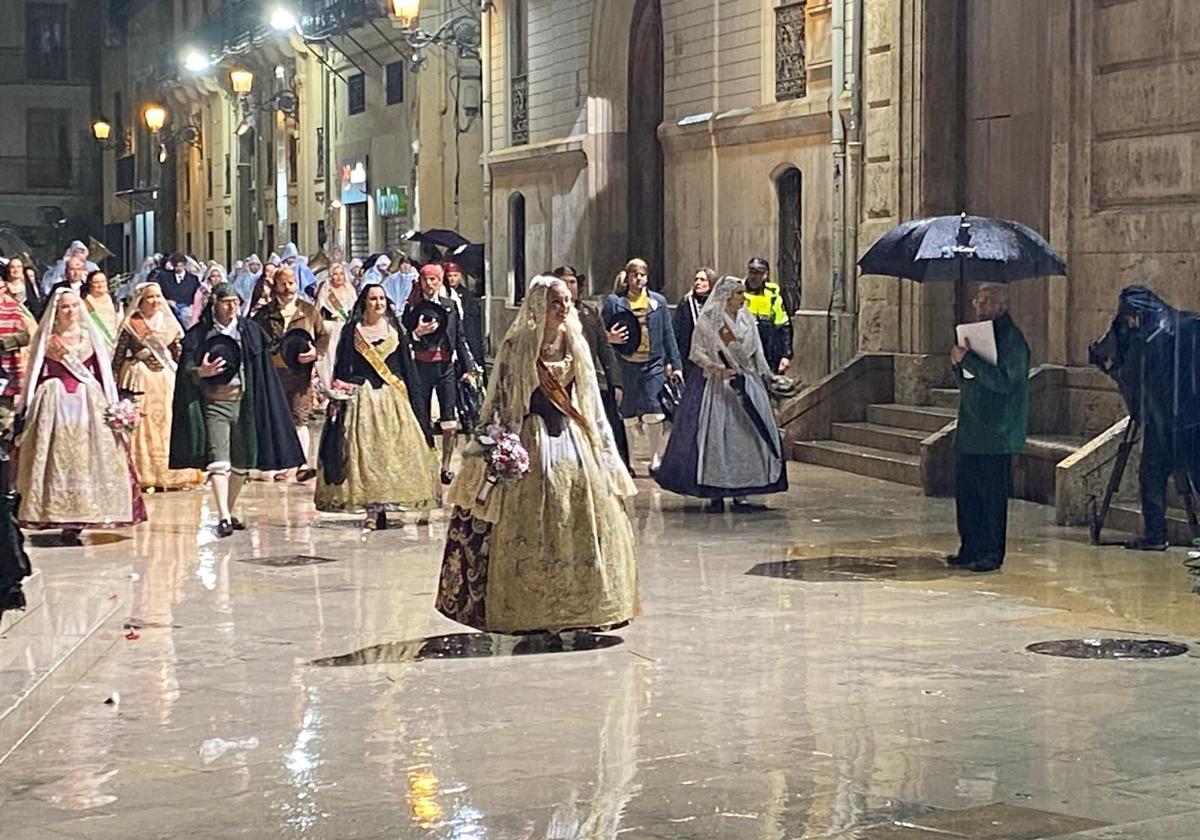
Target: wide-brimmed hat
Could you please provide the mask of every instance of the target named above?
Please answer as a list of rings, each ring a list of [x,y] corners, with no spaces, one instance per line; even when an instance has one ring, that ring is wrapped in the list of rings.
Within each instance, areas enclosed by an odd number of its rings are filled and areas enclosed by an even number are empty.
[[[641,344],[642,338],[642,328],[638,317],[628,310],[618,310],[609,320],[605,327],[610,331],[618,327],[625,327],[628,337],[624,343],[611,345],[616,353],[627,356],[635,353]]]
[[[303,363],[299,362],[299,356],[309,350],[314,345],[314,339],[306,330],[299,328],[293,328],[284,334],[279,341],[279,353],[285,364],[290,370],[301,372],[310,370],[313,362]]]
[[[414,326],[419,323],[422,318],[436,322],[438,326],[435,331],[416,339],[426,345],[434,345],[440,342],[446,331],[449,314],[445,307],[433,300],[423,299],[412,305],[414,316]]]
[[[225,385],[230,383],[239,373],[241,367],[242,355],[241,348],[237,340],[224,334],[216,334],[207,338],[203,351],[213,360],[222,359],[225,363],[224,369],[215,376],[203,380],[206,384],[215,385]]]

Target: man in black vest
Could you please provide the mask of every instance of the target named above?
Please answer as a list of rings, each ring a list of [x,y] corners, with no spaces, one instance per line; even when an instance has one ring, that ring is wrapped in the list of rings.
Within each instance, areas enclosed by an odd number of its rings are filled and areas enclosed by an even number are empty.
[[[155,280],[159,285],[173,312],[186,331],[191,324],[192,309],[197,301],[201,286],[200,279],[196,274],[187,271],[187,260],[184,255],[177,253],[170,257],[165,267],[157,272]]]

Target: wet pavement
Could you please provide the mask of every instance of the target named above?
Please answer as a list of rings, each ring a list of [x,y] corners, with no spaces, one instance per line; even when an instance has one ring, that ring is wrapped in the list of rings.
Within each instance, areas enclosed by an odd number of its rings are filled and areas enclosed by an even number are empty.
[[[195,523],[213,518],[206,493],[175,493],[150,497],[150,524],[79,549],[35,548],[48,589],[87,585],[118,597],[133,628],[0,767],[0,826],[19,840],[186,838],[549,838],[672,838],[914,840],[1071,838],[1075,840],[1194,840],[1200,833],[1200,608],[1185,553],[1140,554],[1089,546],[1082,530],[1056,528],[1051,508],[1014,503],[1008,563],[1000,574],[974,575],[944,569],[934,558],[955,549],[952,501],[920,497],[914,488],[792,464],[792,490],[766,513],[711,515],[642,481],[637,516],[644,613],[629,627],[609,635],[515,640],[470,633],[432,610],[445,519],[370,534],[317,517],[303,488],[256,483],[249,491],[249,531],[219,542]],[[1031,654],[1027,645],[1062,638],[1155,638],[1190,646],[1183,656],[1142,661],[1069,659]]]

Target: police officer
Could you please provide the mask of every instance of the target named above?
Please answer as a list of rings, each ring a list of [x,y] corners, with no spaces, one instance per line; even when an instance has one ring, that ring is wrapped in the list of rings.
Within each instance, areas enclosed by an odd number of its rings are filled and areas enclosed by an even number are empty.
[[[755,257],[748,262],[745,295],[747,308],[756,317],[765,357],[772,371],[782,375],[790,368],[793,352],[793,333],[789,316],[784,306],[782,294],[778,285],[769,279],[769,262],[761,257]]]

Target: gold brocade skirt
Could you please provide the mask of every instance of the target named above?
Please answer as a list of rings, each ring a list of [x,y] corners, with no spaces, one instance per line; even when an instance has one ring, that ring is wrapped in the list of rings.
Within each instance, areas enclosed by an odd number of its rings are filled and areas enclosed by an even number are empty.
[[[316,509],[326,512],[362,512],[369,506],[390,509],[420,510],[434,507],[437,501],[438,462],[436,453],[427,443],[407,396],[389,385],[376,389],[364,384],[341,409],[346,412],[344,427],[344,445],[346,464],[346,480],[340,484],[327,484],[323,469],[318,469],[315,503]]]
[[[110,527],[137,524],[145,519],[145,508],[134,482],[131,465],[124,442],[106,425],[104,417],[105,399],[82,383],[70,394],[59,379],[49,379],[38,386],[27,412],[26,426],[19,441],[17,486],[22,498],[18,516],[23,526],[36,528],[89,527]]]
[[[122,365],[118,380],[119,388],[142,393],[136,400],[142,418],[132,433],[131,454],[141,488],[159,487],[165,489],[177,489],[199,485],[204,479],[201,471],[192,469],[176,470],[169,469],[169,446],[173,412],[172,402],[176,376],[172,371],[165,369],[154,371],[141,361],[131,361]]]
[[[501,494],[499,517],[494,524],[481,521],[462,508],[455,509],[448,533],[436,608],[448,617],[481,630],[504,633],[613,628],[628,623],[638,614],[638,577],[633,530],[622,501],[610,490],[608,477],[596,459],[581,429],[572,421],[558,438],[549,436],[541,418],[531,414],[521,435],[530,456],[530,472],[510,485],[498,485],[493,492]]]

